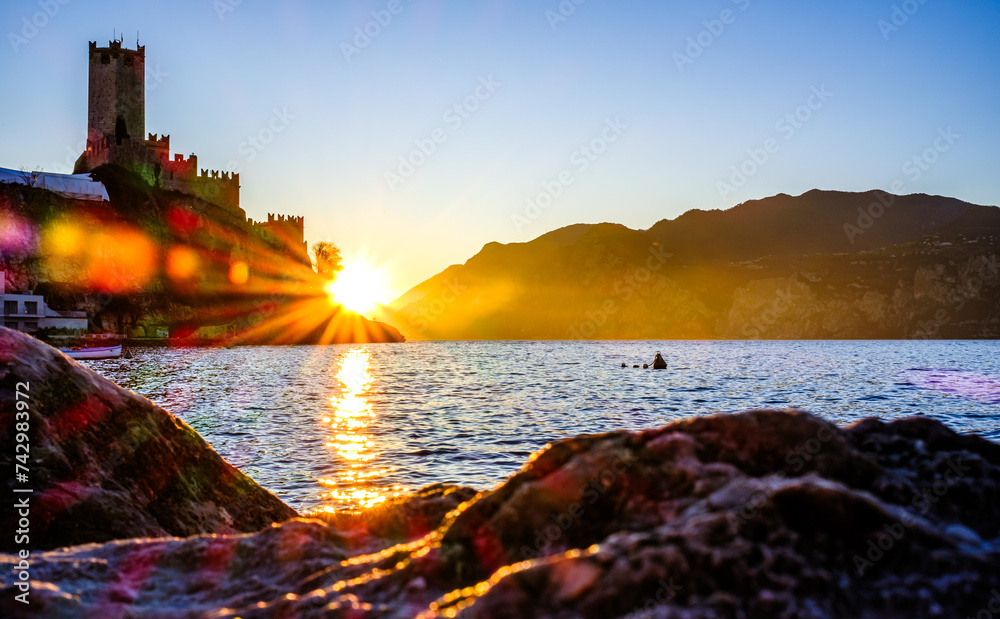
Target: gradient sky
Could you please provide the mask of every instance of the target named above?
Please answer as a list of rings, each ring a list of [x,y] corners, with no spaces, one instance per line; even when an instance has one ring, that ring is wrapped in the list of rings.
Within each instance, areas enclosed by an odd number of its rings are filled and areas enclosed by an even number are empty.
[[[640,229],[693,208],[716,209],[783,192],[795,195],[814,188],[860,191],[902,183],[903,192],[948,195],[979,204],[1000,204],[1000,2],[962,0],[879,0],[654,2],[591,0],[559,2],[458,2],[399,0],[397,14],[385,13],[391,1],[347,2],[240,0],[113,1],[91,0],[5,0],[0,6],[0,85],[0,167],[69,171],[86,133],[88,40],[106,46],[115,28],[133,49],[137,30],[147,55],[146,131],[170,134],[174,152],[197,153],[201,167],[241,170],[242,206],[256,220],[271,212],[305,215],[307,241],[332,240],[350,257],[362,256],[386,268],[395,294],[455,263],[464,262],[489,241],[522,242],[570,223],[612,221]],[[423,139],[445,138],[401,183],[386,180]],[[759,160],[766,144],[773,150],[740,187],[719,187],[755,152]],[[525,209],[547,184],[560,194],[536,211]],[[471,113],[445,113],[468,99]],[[249,137],[274,138],[256,148]],[[593,142],[600,154],[577,151]],[[927,155],[921,167],[906,161]],[[44,24],[34,32],[24,20]],[[375,37],[356,38],[366,27]]]

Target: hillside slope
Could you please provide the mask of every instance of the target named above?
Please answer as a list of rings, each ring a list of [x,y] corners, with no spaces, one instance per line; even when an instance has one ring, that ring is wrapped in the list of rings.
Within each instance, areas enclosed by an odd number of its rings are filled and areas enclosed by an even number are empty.
[[[920,195],[894,196],[880,192],[850,193],[813,190],[797,197],[782,195],[744,203],[726,211],[690,211],[674,220],[662,220],[647,230],[633,230],[617,224],[578,225],[554,231],[526,243],[490,243],[463,265],[456,265],[419,285],[395,303],[393,321],[411,339],[584,339],[1000,337],[997,256],[1000,252],[1000,209],[943,197]]]

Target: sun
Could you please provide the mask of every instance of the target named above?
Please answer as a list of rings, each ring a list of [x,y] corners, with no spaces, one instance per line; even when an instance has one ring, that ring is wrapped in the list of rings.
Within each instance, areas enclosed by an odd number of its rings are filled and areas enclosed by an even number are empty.
[[[345,263],[344,269],[331,281],[325,286],[325,290],[332,304],[341,304],[348,309],[359,314],[366,314],[375,310],[382,301],[386,300],[387,290],[385,275],[381,270],[362,260],[356,260]]]

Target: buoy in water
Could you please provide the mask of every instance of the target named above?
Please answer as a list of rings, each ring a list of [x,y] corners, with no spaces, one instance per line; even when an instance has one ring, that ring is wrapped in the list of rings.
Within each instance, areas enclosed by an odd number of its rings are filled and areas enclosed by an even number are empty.
[[[626,368],[627,366],[627,364],[626,363],[622,363],[621,366],[622,368]]]
[[[644,369],[648,369],[649,367],[649,365],[647,364],[643,364],[642,367]]]
[[[659,351],[656,354],[652,365],[653,369],[667,369],[667,364],[661,355]]]

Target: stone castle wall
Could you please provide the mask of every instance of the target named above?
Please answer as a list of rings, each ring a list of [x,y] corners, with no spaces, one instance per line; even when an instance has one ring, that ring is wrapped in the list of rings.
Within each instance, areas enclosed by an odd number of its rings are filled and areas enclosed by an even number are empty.
[[[303,218],[269,213],[267,222],[249,221],[240,205],[239,174],[199,168],[197,155],[170,154],[170,135],[145,134],[144,96],[145,47],[139,45],[135,51],[122,47],[121,41],[111,41],[107,47],[97,47],[96,42],[89,42],[89,84],[88,137],[86,149],[76,162],[74,173],[85,173],[105,164],[115,164],[140,174],[150,185],[196,197],[225,209],[238,219],[257,229],[274,242],[287,248],[299,257],[307,257]]]
[[[307,244],[304,239],[304,216],[291,216],[269,213],[267,222],[261,221],[248,220],[249,224],[262,232],[266,237],[307,259]]]

